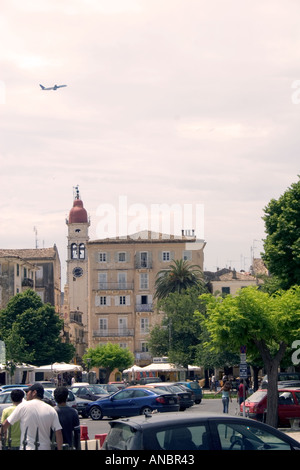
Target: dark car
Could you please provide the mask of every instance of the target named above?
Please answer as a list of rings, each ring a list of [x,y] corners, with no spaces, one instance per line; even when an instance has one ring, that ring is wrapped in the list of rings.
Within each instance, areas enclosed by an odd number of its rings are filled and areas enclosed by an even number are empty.
[[[114,393],[122,389],[126,387],[120,387],[120,389],[117,385],[110,383],[106,384],[101,384],[101,388],[102,388],[110,394]]]
[[[99,398],[104,398],[109,396],[109,393],[100,386],[95,384],[96,385],[77,385],[71,386],[70,390],[73,392],[76,397],[82,398],[84,399],[93,401],[98,399]]]
[[[293,372],[289,373],[285,372],[279,372],[278,375],[278,386],[281,387],[299,387],[300,385],[300,373],[298,372]],[[266,389],[268,385],[268,379],[267,375],[265,375],[262,380],[260,387],[262,389]]]
[[[88,406],[91,402],[90,400],[82,399],[78,397],[76,397],[76,409],[80,417],[81,416],[83,418],[88,418]]]
[[[132,416],[140,414],[150,413],[154,410],[159,412],[178,411],[179,407],[178,400],[176,394],[169,393],[161,390],[153,390],[142,388],[129,387],[116,393],[107,398],[103,398],[93,402],[88,405],[88,412],[90,417],[94,420],[99,420],[103,418],[103,416],[115,417],[126,416]]]
[[[155,450],[159,451],[184,450],[194,451],[199,450],[290,450],[295,449],[300,450],[300,443],[278,430],[265,424],[250,419],[221,414],[196,414],[187,412],[183,414],[179,413],[157,414],[150,417],[142,416],[116,420],[109,423],[111,428],[103,444],[102,450]],[[193,454],[185,454],[183,463],[193,464]],[[150,454],[152,459],[154,454]]]
[[[142,377],[138,382],[138,384],[142,385],[146,385],[150,383],[162,383],[162,381],[160,377]]]
[[[286,388],[280,388],[278,391],[278,426],[290,427],[292,418],[300,418],[300,389]],[[267,389],[263,390],[259,389],[247,398],[240,406],[240,413],[242,416],[245,406],[245,414],[254,420],[265,421],[267,410]]]
[[[177,395],[179,402],[180,407],[180,411],[184,411],[185,409],[190,407],[194,405],[194,401],[192,398],[192,392],[187,389],[180,386],[172,382],[163,382],[159,383],[150,383],[145,387],[148,387],[152,389],[158,389],[166,391],[169,391],[170,393],[174,393]]]
[[[176,382],[176,383],[185,386],[192,391],[193,397],[194,400],[196,404],[200,404],[202,400],[202,394],[203,396],[202,388],[197,381],[189,381],[191,382],[186,381],[185,381]]]

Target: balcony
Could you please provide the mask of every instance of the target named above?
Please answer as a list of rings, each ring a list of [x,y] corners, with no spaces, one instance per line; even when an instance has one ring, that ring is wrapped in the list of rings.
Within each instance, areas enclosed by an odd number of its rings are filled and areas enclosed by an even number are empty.
[[[153,304],[154,303],[150,303],[142,304],[140,303],[135,305],[135,311],[138,312],[153,312],[154,309]]]
[[[106,282],[99,282],[97,285],[96,289],[101,291],[114,290],[133,290],[134,286],[134,284],[133,282],[129,283],[123,283],[125,282],[120,283]]]
[[[28,287],[33,288],[34,284],[34,281],[32,279],[25,277],[22,281],[22,287]]]
[[[93,337],[123,337],[134,336],[134,329],[124,328],[115,328],[117,329],[112,329],[94,330],[93,333]]]

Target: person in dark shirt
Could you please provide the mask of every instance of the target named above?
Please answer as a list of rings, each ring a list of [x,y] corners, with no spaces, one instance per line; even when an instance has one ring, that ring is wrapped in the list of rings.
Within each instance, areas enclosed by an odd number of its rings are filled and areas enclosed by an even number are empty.
[[[63,444],[68,444],[70,448],[79,449],[80,443],[80,426],[79,417],[77,411],[67,405],[68,389],[63,386],[59,386],[54,391],[54,397],[57,404],[55,408],[58,414],[59,420],[62,427],[63,440]]]

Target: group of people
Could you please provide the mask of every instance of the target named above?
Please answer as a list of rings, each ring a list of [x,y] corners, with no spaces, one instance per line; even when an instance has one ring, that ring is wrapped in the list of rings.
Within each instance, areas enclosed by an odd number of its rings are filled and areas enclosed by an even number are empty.
[[[229,381],[227,376],[224,376],[222,380],[222,386],[219,390],[215,392],[215,395],[221,393],[222,399],[223,409],[223,413],[228,413],[229,409],[229,401],[233,402],[232,401],[231,393],[232,389],[231,382]],[[247,395],[248,391],[248,387],[244,380],[241,380],[238,387],[237,392],[237,400],[240,405],[244,400]]]
[[[9,448],[13,450],[21,449],[32,450],[50,450],[53,439],[53,432],[55,438],[57,450],[62,450],[64,444],[77,449],[80,444],[80,428],[79,417],[77,411],[67,405],[68,389],[63,386],[57,387],[54,391],[54,397],[57,404],[55,408],[44,401],[44,389],[41,384],[35,383],[28,388],[25,392],[20,389],[15,389],[11,391],[12,406],[3,410],[1,421],[2,424],[1,429],[2,436],[7,439],[9,434],[11,442]]]

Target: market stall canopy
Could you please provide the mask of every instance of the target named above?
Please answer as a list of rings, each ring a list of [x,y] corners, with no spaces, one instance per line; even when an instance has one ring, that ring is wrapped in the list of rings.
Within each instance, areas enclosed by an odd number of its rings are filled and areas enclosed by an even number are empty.
[[[140,369],[143,371],[182,371],[186,370],[185,368],[181,366],[177,366],[171,363],[153,363]]]
[[[136,365],[133,365],[133,366],[129,368],[124,370],[123,373],[126,373],[140,371],[145,369],[141,367]]]
[[[35,372],[49,372],[60,373],[76,371],[82,371],[82,367],[75,364],[57,363],[53,363],[53,364],[37,367],[35,368]]]

